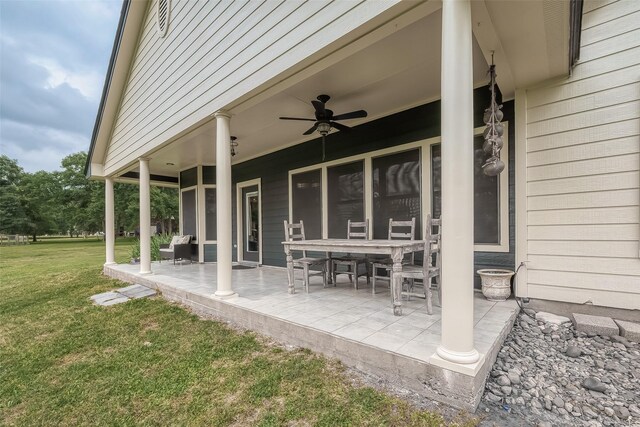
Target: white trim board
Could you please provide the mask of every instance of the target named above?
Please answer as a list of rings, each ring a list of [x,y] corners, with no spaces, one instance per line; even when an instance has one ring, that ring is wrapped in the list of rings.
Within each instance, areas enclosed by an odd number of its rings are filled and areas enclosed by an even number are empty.
[[[258,223],[259,229],[259,259],[258,264],[263,265],[263,234],[262,211],[262,199],[261,178],[257,178],[250,180],[236,183],[236,246],[237,262],[239,263],[244,262],[242,246],[243,239],[242,230],[243,226],[242,209],[243,198],[241,197],[243,188],[257,185],[258,189],[258,205],[259,219]]]

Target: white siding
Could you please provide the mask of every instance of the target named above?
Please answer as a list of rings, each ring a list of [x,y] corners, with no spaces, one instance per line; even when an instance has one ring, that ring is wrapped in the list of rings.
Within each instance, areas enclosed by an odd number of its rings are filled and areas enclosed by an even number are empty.
[[[627,308],[640,308],[640,262],[639,251],[640,229],[640,173],[640,2],[623,0],[585,1],[580,60],[569,79],[526,91],[526,227],[527,292],[530,297]]]
[[[146,153],[188,128],[204,120],[216,111],[289,69],[341,37],[395,5],[396,1],[373,2],[361,0],[347,1],[206,1],[172,0],[168,33],[164,39],[157,36],[155,20],[157,0],[151,0],[149,4],[139,39],[136,53],[114,127],[105,162],[105,173],[110,174],[126,165],[130,160]]]

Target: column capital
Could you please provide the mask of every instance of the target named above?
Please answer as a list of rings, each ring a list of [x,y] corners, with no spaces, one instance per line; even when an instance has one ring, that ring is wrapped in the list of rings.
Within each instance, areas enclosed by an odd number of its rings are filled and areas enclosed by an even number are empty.
[[[145,162],[148,162],[152,159],[149,157],[142,156],[137,159],[142,162],[144,161]]]
[[[218,118],[219,117],[225,117],[230,119],[231,118],[231,114],[228,111],[224,110],[219,110],[214,113],[214,117]]]

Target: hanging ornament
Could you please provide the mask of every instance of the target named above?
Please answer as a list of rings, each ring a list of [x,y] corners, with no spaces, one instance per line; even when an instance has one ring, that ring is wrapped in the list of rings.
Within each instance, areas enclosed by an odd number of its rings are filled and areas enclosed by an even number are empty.
[[[484,111],[483,120],[486,125],[483,135],[485,140],[483,144],[483,152],[489,156],[482,167],[485,175],[492,176],[497,176],[504,170],[505,166],[504,162],[500,158],[500,151],[503,146],[503,141],[502,137],[504,130],[504,125],[500,123],[504,116],[502,110],[502,105],[497,105],[496,100],[496,74],[492,56],[492,63],[489,70],[490,80],[491,102],[489,107]]]

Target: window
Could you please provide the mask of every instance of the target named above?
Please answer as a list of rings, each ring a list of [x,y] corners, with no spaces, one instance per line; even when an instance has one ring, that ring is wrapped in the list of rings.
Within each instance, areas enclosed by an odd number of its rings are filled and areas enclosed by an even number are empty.
[[[327,168],[328,224],[328,234],[329,238],[347,238],[347,223],[350,218],[353,221],[364,221],[364,161],[358,161]]]
[[[441,161],[440,138],[436,137],[371,152],[290,171],[289,219],[293,222],[304,221],[307,238],[345,238],[347,219],[360,220],[369,217],[373,239],[386,239],[388,235],[388,219],[409,220],[416,217],[416,238],[422,238],[422,228],[426,213],[430,212],[435,216],[441,216]],[[486,177],[481,168],[485,158],[482,149],[482,128],[475,129],[474,150],[475,154],[475,196],[475,250],[486,252],[509,252],[508,145],[508,123],[504,122],[504,146],[501,151],[501,158],[508,167],[497,177]]]
[[[410,220],[412,216],[416,218],[416,237],[420,237],[421,213],[421,201],[420,192],[421,188],[420,159],[420,150],[416,149],[374,158],[372,162],[373,192],[373,238],[378,239],[388,239],[388,222],[390,217],[396,220]]]
[[[182,232],[183,235],[190,235],[194,238],[191,240],[197,240],[197,216],[196,193],[196,189],[192,189],[188,190],[183,190],[181,196],[181,215],[183,227]]]
[[[305,235],[306,239],[317,239],[322,238],[322,203],[321,168],[307,172],[299,173],[291,175],[291,201],[292,205],[291,218],[292,222],[296,222],[304,221]]]
[[[214,241],[217,239],[216,206],[216,188],[204,188],[205,196],[205,235],[206,241]]]
[[[508,174],[508,168],[498,176],[493,177],[487,176],[483,173],[482,168],[486,156],[482,150],[483,136],[478,134],[474,139],[474,237],[476,245],[501,245],[501,225],[500,221],[501,191],[499,178]],[[431,148],[432,200],[432,214],[436,217],[441,216],[441,144],[433,144]]]

